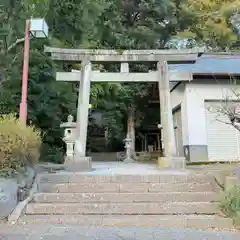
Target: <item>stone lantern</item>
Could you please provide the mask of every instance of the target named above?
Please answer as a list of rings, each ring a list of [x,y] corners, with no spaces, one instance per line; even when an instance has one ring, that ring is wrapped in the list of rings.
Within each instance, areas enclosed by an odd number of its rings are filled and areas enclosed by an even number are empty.
[[[72,121],[74,120],[72,115],[69,115],[67,121],[67,122],[61,124],[60,127],[65,128],[64,132],[64,136],[63,140],[66,144],[66,159],[64,160],[72,160],[74,155],[74,146],[76,138],[76,123]]]
[[[134,160],[131,155],[131,144],[132,140],[129,136],[128,134],[127,136],[124,140],[126,152],[126,158],[124,160],[125,163],[130,163],[134,162]]]

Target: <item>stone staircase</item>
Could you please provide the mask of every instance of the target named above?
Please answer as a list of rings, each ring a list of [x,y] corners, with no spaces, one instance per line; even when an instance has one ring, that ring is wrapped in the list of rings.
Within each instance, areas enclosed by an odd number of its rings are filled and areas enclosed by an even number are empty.
[[[218,189],[212,177],[204,174],[191,174],[184,172],[170,174],[163,171],[158,175],[116,175],[108,176],[79,173],[73,174],[64,172],[54,173],[46,173],[39,175],[38,192],[34,196],[33,201],[27,205],[24,216],[20,217],[19,222],[24,224],[28,223],[77,224],[82,226],[129,227],[134,227],[157,228],[161,227],[176,228],[183,228],[187,227],[192,228],[206,229],[213,228],[231,228],[232,224],[230,219],[223,218],[217,215],[218,211],[217,207],[218,193]]]

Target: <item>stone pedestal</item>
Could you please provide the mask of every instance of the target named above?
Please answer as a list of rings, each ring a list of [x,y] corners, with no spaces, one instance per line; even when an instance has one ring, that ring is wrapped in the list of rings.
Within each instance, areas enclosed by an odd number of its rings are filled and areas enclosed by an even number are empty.
[[[126,163],[134,163],[135,162],[132,158],[126,157],[128,158],[125,158],[123,162]]]
[[[157,163],[157,167],[160,168],[170,168],[173,167],[169,165],[169,162],[167,157],[158,157]]]
[[[185,167],[185,158],[183,157],[172,157],[172,160],[170,165],[169,163],[169,159],[166,157],[158,157],[157,167],[160,168],[167,168],[180,169],[184,169]]]
[[[90,157],[79,157],[77,160],[76,158],[69,160],[65,161],[64,166],[65,170],[71,172],[83,172],[92,171],[92,158]]]
[[[173,156],[172,159],[172,167],[175,169],[185,169],[185,161],[186,161],[185,157],[181,157]]]

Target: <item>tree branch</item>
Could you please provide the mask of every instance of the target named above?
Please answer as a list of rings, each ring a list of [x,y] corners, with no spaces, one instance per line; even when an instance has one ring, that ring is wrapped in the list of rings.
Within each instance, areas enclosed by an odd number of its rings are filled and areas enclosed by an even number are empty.
[[[17,39],[15,43],[12,44],[8,47],[7,52],[9,52],[10,51],[20,43],[24,42],[25,40],[25,38],[20,38],[22,39]]]
[[[233,122],[232,125],[233,127],[239,131],[240,131],[240,125],[235,122]]]
[[[223,121],[219,119],[214,119],[217,121],[225,124],[234,125],[232,123]]]
[[[11,65],[13,65],[19,56],[23,51],[20,52],[14,56],[13,61],[12,59]]]

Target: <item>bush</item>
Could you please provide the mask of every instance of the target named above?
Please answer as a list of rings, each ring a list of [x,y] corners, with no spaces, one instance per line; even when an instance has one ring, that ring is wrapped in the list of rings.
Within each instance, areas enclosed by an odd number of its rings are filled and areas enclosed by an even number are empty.
[[[41,142],[41,138],[40,131],[36,130],[33,126],[26,126],[19,121],[13,114],[9,114],[0,116],[0,170],[1,174],[7,175],[12,174],[17,172],[21,169],[27,166],[35,164],[38,161]]]
[[[224,192],[219,206],[221,211],[228,217],[235,218],[240,210],[240,185],[235,185],[237,186],[234,186],[230,189],[228,191]]]
[[[46,143],[43,143],[41,147],[41,152],[40,161],[45,162],[49,162],[59,164],[64,163],[64,156],[65,154],[63,149],[53,146],[50,145]]]

